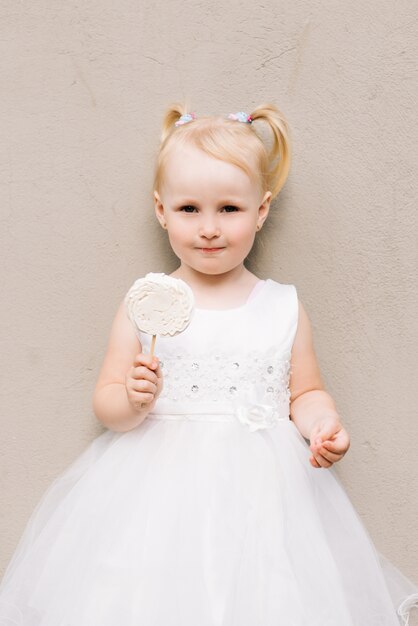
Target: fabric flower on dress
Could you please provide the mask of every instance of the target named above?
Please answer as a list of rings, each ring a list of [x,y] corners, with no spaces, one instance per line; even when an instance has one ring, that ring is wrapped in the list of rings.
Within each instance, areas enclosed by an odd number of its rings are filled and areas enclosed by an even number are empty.
[[[264,391],[259,384],[253,384],[234,399],[235,415],[240,422],[248,427],[250,432],[254,432],[260,429],[264,429],[274,427],[278,421],[289,420],[288,410],[281,411],[279,406],[269,404],[264,401]]]

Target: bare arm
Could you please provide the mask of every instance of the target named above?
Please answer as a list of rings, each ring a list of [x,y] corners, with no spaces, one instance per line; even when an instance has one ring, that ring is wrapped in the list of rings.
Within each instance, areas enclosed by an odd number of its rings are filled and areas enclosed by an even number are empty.
[[[149,380],[143,383],[144,393],[148,390],[143,399],[149,403],[142,409],[135,409],[128,397],[126,384],[128,372],[132,370],[134,364],[139,365],[138,354],[142,352],[142,346],[126,313],[124,301],[122,301],[117,312],[111,329],[108,347],[93,395],[93,411],[100,422],[109,429],[119,432],[126,432],[136,427],[143,421],[154,406],[156,401],[154,380],[156,376],[161,376],[160,367],[155,368],[155,373],[148,369],[152,360],[146,358],[150,355],[144,355],[143,363],[149,362],[148,367],[144,369]]]
[[[304,308],[299,300],[299,307],[298,326],[292,350],[291,361],[291,372],[289,384],[291,393],[290,402],[290,416],[302,435],[310,441],[309,447],[312,454],[309,461],[314,468],[328,468],[334,463],[341,460],[349,448],[350,444],[350,436],[342,424],[331,396],[325,391],[314,350],[310,323]]]
[[[322,417],[330,415],[339,418],[333,398],[325,391],[314,349],[310,321],[302,304],[299,300],[299,309],[298,326],[291,354],[291,372],[289,384],[291,394],[290,401],[290,417],[302,435],[308,440],[315,423]]]

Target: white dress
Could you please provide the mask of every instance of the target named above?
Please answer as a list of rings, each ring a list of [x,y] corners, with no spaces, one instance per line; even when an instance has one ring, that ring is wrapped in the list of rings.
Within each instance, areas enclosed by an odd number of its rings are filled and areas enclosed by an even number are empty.
[[[251,298],[242,306],[225,310],[196,309],[188,329],[175,337],[157,337],[155,354],[161,359],[165,386],[153,409],[142,424],[125,434],[106,430],[52,483],[33,512],[0,585],[0,626],[397,626],[408,623],[409,608],[418,603],[418,588],[378,552],[338,479],[335,468],[314,468],[309,464],[310,447],[289,417],[289,393],[290,353],[297,327],[298,304],[295,286],[268,279],[257,284]],[[149,351],[151,336],[139,334],[144,353]]]

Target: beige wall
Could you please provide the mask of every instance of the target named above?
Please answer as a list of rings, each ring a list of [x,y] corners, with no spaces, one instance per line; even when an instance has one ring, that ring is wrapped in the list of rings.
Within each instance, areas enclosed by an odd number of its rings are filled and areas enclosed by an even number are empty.
[[[417,368],[416,208],[417,108],[416,66],[417,51],[416,12],[413,1],[377,0],[367,3],[254,0],[243,2],[143,2],[106,0],[18,2],[3,0],[1,8],[1,204],[2,294],[0,489],[0,566],[4,568],[33,509],[47,486],[102,430],[91,409],[91,399],[115,310],[135,278],[149,271],[173,271],[176,260],[154,219],[151,198],[152,161],[157,144],[162,113],[168,102],[188,96],[198,115],[248,110],[266,100],[274,101],[286,113],[293,133],[294,159],[291,173],[247,266],[261,276],[295,284],[311,319],[324,380],[351,435],[352,446],[337,471],[378,548],[418,583],[417,498],[417,386],[413,373]]]

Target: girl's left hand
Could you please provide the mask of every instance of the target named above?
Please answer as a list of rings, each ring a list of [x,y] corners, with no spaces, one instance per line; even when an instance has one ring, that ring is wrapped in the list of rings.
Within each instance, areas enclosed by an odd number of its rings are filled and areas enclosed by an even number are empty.
[[[337,416],[327,416],[318,420],[312,429],[310,435],[310,447],[312,454],[309,460],[312,466],[316,468],[323,467],[327,468],[341,459],[350,447],[350,438],[348,433]]]

